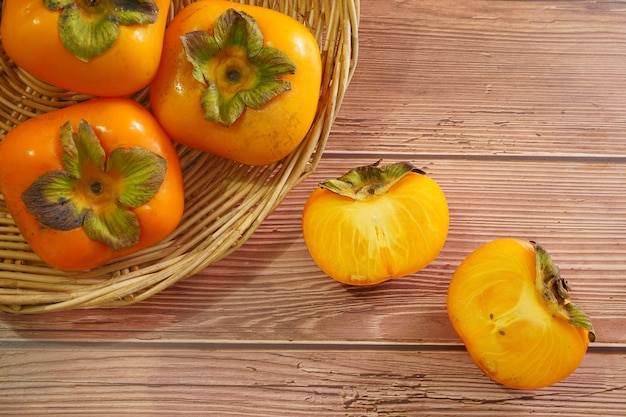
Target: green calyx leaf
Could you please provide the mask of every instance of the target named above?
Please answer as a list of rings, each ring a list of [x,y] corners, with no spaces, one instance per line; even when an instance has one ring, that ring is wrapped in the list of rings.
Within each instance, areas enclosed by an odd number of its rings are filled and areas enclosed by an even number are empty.
[[[583,310],[571,302],[569,294],[570,289],[568,284],[560,275],[560,270],[552,261],[549,255],[542,246],[535,242],[530,242],[535,246],[536,268],[536,286],[537,290],[548,306],[554,316],[565,320],[572,325],[587,330],[588,332],[589,341],[595,341],[595,331],[589,317],[585,314]]]
[[[106,169],[107,175],[113,175],[119,179],[120,191],[118,198],[120,204],[127,207],[133,208],[141,206],[147,203],[157,192],[162,184],[167,166],[166,160],[160,156],[143,148],[137,147],[133,147],[128,149],[118,148],[111,152]]]
[[[120,25],[126,26],[152,24],[157,20],[159,9],[155,2],[150,0],[43,0],[44,6],[50,10],[60,12],[59,21],[59,35],[62,43],[76,58],[86,62],[110,49],[119,36]]]
[[[89,238],[106,244],[115,251],[125,250],[138,242],[141,232],[137,217],[131,209],[144,205],[157,193],[164,179],[167,168],[167,161],[156,153],[140,147],[120,148],[114,149],[107,157],[93,128],[82,119],[75,133],[70,122],[65,123],[60,129],[60,141],[63,149],[62,160],[63,170],[50,171],[38,178],[22,195],[22,199],[28,209],[42,225],[56,230],[67,231],[83,227]]]
[[[292,60],[281,51],[275,48],[263,46],[263,35],[254,19],[246,13],[230,8],[220,16],[214,26],[213,34],[202,31],[192,31],[180,37],[188,60],[193,67],[193,75],[196,80],[206,86],[201,101],[205,114],[205,119],[229,127],[238,119],[247,107],[258,108],[282,93],[291,89],[291,83],[279,77],[295,73],[296,67]]]
[[[396,183],[406,175],[411,172],[422,174],[426,173],[407,162],[400,162],[384,166],[380,166],[380,160],[373,164],[355,168],[339,178],[326,181],[319,184],[320,187],[328,190],[343,196],[349,197],[355,200],[365,200],[385,193]]]

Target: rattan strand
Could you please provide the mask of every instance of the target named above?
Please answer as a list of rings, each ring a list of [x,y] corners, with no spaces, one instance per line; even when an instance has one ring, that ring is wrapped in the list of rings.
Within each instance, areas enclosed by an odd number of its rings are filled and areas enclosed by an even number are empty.
[[[284,160],[270,166],[250,167],[178,145],[185,185],[185,212],[180,225],[172,235],[159,244],[124,258],[117,259],[93,270],[76,273],[61,272],[42,263],[25,242],[11,218],[0,193],[0,310],[13,313],[28,314],[89,307],[119,307],[139,302],[200,271],[239,248],[294,187],[314,170],[320,159],[332,125],[356,66],[358,49],[359,0],[241,0],[240,2],[278,10],[303,22],[315,36],[321,46],[324,72],[317,115],[309,133],[299,148]],[[37,115],[93,98],[60,89],[37,80],[13,64],[0,46],[0,138],[21,122]],[[170,9],[169,19],[194,0],[173,0]],[[147,89],[135,94],[132,98],[149,108]]]

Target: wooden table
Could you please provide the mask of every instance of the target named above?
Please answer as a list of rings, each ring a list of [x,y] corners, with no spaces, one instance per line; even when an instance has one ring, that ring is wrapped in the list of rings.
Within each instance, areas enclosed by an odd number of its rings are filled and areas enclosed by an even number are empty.
[[[361,0],[360,62],[317,172],[296,188],[241,249],[203,272],[136,306],[118,309],[81,310],[34,316],[0,315],[0,415],[233,416],[373,416],[460,415],[487,416],[626,416],[626,2],[610,1]],[[598,335],[577,371],[561,383],[534,392],[509,389],[490,381],[474,365],[448,322],[445,307],[447,286],[454,269],[471,250],[499,236],[538,240],[548,249],[573,288],[572,297],[592,318]],[[422,168],[441,185],[448,198],[451,215],[450,235],[440,257],[419,273],[370,288],[348,288],[326,277],[310,259],[302,238],[300,222],[304,201],[319,181],[381,158],[385,161],[407,160]]]

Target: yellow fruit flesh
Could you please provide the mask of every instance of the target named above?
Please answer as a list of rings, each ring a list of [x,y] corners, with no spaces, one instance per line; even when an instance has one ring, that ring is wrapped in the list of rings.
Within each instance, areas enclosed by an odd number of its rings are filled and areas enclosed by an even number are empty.
[[[445,199],[439,186],[431,179],[422,175],[414,174],[406,177],[391,188],[389,192],[366,200],[356,200],[321,189],[317,189],[310,200],[316,203],[306,205],[303,214],[303,229],[309,250],[314,260],[328,275],[341,282],[353,285],[368,285],[411,274],[426,266],[438,255],[447,237],[448,223],[448,205],[441,206]],[[322,199],[317,194],[324,194]]]
[[[448,297],[448,311],[453,326],[465,344],[470,356],[485,373],[496,381],[515,388],[534,389],[553,384],[565,378],[577,368],[587,348],[587,331],[571,325],[562,319],[554,317],[534,286],[536,270],[534,248],[530,243],[512,239],[503,239],[488,244],[468,256],[456,272],[450,285]]]

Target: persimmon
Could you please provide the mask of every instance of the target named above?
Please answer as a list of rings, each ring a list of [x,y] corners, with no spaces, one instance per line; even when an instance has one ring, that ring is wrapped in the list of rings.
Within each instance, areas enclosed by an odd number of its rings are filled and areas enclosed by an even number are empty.
[[[465,258],[455,271],[449,286],[447,301],[447,310],[452,325],[464,343],[469,354],[480,369],[493,380],[510,387],[522,389],[535,389],[555,384],[570,375],[578,367],[586,352],[589,341],[595,340],[595,332],[588,316],[570,300],[568,285],[544,248],[537,243],[514,239],[497,239],[481,246]]]
[[[302,217],[303,236],[307,247],[314,261],[330,277],[342,283],[352,285],[371,285],[415,273],[433,261],[443,248],[447,236],[449,224],[449,211],[445,195],[437,183],[422,171],[405,162],[382,166],[375,164],[356,168],[339,178],[323,182],[312,192],[305,204]]]
[[[183,213],[184,197],[181,167],[176,151],[170,139],[150,113],[134,101],[122,98],[101,98],[40,115],[21,123],[8,133],[0,143],[0,189],[10,213],[23,236],[33,250],[45,262],[62,270],[84,270],[94,268],[109,260],[132,253],[160,242],[176,229]]]
[[[4,0],[0,30],[3,47],[10,58],[19,66],[32,75],[46,82],[71,91],[98,96],[121,96],[133,93],[147,86],[155,75],[160,61],[164,33],[171,0]]]
[[[156,117],[174,140],[185,145],[249,165],[264,165],[278,161],[293,151],[304,139],[314,119],[319,99],[322,73],[320,51],[315,38],[305,26],[289,16],[271,9],[219,0],[202,0],[190,4],[177,14],[166,30],[162,60],[150,90],[151,105]]]

